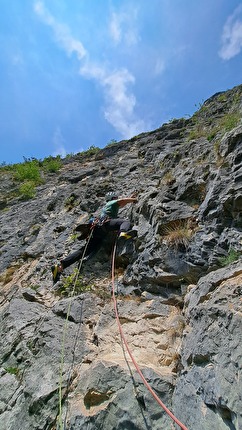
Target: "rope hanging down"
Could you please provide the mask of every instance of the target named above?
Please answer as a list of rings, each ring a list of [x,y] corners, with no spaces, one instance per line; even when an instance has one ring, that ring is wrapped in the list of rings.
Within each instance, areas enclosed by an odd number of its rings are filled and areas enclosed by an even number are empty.
[[[117,302],[115,296],[115,284],[114,286],[115,280],[115,262],[116,248],[116,244],[115,242],[112,258],[112,298],[113,298],[115,314],[120,334],[121,337],[129,355],[135,367],[143,382],[149,391],[157,402],[164,410],[176,424],[178,424],[182,430],[188,430],[186,426],[178,420],[159,398],[154,391],[148,382],[145,378],[133,356],[131,351],[129,347],[124,334],[122,328],[119,317],[117,306]]]
[[[93,228],[92,228],[89,235],[88,240],[87,240],[84,248],[82,257],[78,266],[78,269],[76,275],[75,280],[71,294],[70,299],[71,299],[68,306],[63,333],[62,339],[61,352],[60,373],[59,378],[59,407],[58,418],[59,430],[64,430],[62,419],[62,390],[63,376],[64,358],[65,354],[64,353],[66,337],[68,321],[69,319],[71,308],[76,287],[76,284],[80,270],[81,269],[85,254],[88,245],[93,233]]]

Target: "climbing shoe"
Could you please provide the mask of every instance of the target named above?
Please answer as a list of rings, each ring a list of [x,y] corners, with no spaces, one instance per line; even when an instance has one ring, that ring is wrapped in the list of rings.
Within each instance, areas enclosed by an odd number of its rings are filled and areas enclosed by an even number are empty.
[[[51,268],[52,273],[53,281],[54,284],[58,282],[60,279],[61,274],[62,270],[61,271],[61,266],[56,264],[57,265],[53,265]]]
[[[123,232],[120,232],[119,237],[120,238],[127,239],[125,240],[130,239],[131,239],[137,236],[137,231],[135,230],[130,230],[126,232],[121,231]]]

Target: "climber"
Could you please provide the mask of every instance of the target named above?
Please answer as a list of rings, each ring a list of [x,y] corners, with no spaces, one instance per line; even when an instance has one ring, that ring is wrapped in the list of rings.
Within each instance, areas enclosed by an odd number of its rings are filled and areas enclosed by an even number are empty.
[[[137,230],[132,230],[131,221],[122,218],[118,218],[119,209],[130,203],[134,203],[137,202],[137,198],[135,194],[127,198],[118,198],[117,193],[109,192],[106,196],[106,204],[102,209],[99,217],[92,217],[89,222],[92,235],[88,243],[85,251],[85,255],[83,255],[83,248],[79,249],[60,261],[60,263],[52,266],[51,269],[53,277],[53,283],[59,282],[60,276],[64,269],[83,258],[83,261],[86,261],[94,255],[100,248],[107,232],[113,231],[117,231],[119,241],[134,238],[137,234]]]

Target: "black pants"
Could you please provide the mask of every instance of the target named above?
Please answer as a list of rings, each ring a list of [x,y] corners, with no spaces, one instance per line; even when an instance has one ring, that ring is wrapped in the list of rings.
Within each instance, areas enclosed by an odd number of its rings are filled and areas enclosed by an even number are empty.
[[[111,219],[106,222],[101,226],[95,226],[92,233],[92,236],[88,244],[84,255],[83,255],[85,247],[83,247],[72,253],[62,260],[61,259],[61,263],[63,268],[64,269],[68,267],[82,258],[88,259],[98,252],[102,245],[104,239],[106,235],[109,231],[115,231],[119,232],[123,231],[127,231],[131,229],[131,224],[129,220],[117,218],[118,219]]]

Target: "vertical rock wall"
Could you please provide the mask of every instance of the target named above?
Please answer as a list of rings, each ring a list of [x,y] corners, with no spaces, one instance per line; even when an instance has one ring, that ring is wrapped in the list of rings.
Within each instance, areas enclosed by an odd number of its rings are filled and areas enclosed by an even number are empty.
[[[114,190],[125,197],[137,190],[138,204],[123,208],[120,215],[131,219],[138,233],[137,239],[117,249],[115,275],[115,293],[121,325],[131,351],[147,380],[160,399],[191,430],[238,430],[242,429],[241,380],[242,355],[241,338],[241,287],[242,201],[241,196],[242,162],[241,87],[214,96],[190,119],[175,120],[152,132],[107,147],[91,156],[80,154],[64,160],[59,173],[46,175],[44,183],[38,187],[36,198],[25,202],[8,191],[18,186],[10,173],[2,172],[1,193],[0,326],[0,423],[4,430],[53,430],[62,427],[69,430],[114,430],[173,429],[178,428],[154,399],[141,380],[128,355],[120,338],[111,295],[110,256],[115,237],[109,234],[100,252],[84,266],[73,291],[75,265],[67,269],[58,284],[52,286],[50,266],[61,257],[83,246],[84,242],[77,239],[76,226],[101,209],[107,191]]]

